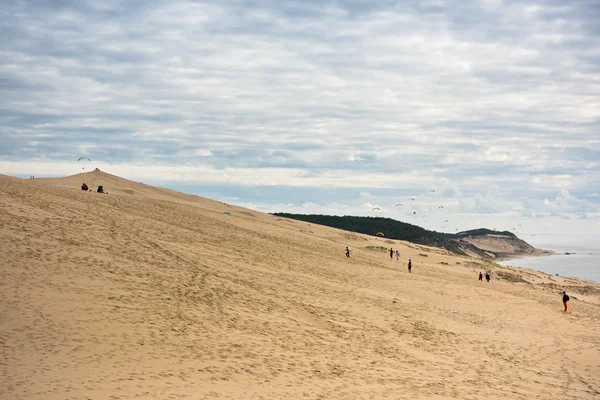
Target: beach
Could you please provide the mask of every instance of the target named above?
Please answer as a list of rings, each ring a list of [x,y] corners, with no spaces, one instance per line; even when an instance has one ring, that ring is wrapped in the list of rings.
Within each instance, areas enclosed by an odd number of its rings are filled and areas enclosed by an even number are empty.
[[[24,180],[0,175],[0,349],[1,399],[279,399],[598,399],[600,390],[600,284],[458,256],[441,249],[363,235],[274,216],[212,200],[134,182],[98,171],[65,178]],[[79,190],[83,181],[93,188],[102,184],[108,194]],[[562,312],[562,290],[570,294],[569,312]],[[492,274],[490,283],[476,280],[480,271]],[[389,248],[400,250],[400,261],[389,259]],[[406,269],[409,258],[413,265],[411,273]]]

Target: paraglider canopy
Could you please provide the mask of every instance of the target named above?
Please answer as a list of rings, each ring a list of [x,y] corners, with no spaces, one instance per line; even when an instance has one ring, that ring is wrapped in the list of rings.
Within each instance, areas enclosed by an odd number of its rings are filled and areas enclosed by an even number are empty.
[[[373,211],[378,210],[376,211],[381,211],[379,207],[375,207],[371,210]]]
[[[385,236],[384,233],[380,232],[377,232],[376,235],[384,237],[382,236]]]
[[[78,163],[82,160],[87,160],[88,162],[92,162],[90,161],[92,160],[87,157],[81,157],[77,160],[78,162]],[[85,169],[83,166],[82,169]],[[83,163],[86,164],[88,163]]]

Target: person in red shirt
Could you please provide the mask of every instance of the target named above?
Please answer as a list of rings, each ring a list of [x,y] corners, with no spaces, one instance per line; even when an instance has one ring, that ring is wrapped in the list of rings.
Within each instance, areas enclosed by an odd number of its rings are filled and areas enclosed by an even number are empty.
[[[562,299],[564,307],[564,312],[567,312],[567,304],[570,299],[568,295],[567,295],[565,291],[563,291],[563,295]]]

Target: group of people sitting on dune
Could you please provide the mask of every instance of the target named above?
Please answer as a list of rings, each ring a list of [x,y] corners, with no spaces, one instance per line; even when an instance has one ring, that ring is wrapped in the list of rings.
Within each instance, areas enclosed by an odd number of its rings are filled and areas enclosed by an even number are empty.
[[[85,183],[83,183],[80,190],[87,191],[89,190],[89,186]],[[100,193],[105,193],[102,185],[100,185],[99,187],[98,185],[97,192]]]

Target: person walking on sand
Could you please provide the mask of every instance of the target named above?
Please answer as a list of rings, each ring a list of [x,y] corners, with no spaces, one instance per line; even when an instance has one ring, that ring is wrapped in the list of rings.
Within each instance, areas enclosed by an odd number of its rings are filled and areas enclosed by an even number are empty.
[[[478,278],[479,281],[483,281],[483,275],[481,271],[479,274],[479,280]]]
[[[346,257],[348,257],[349,259],[350,255],[350,251],[348,247],[346,247]]]
[[[400,255],[400,254],[399,250],[396,250],[396,259],[398,262]]]
[[[490,276],[489,272],[486,272],[485,277],[487,282],[491,281],[490,280]]]
[[[563,295],[562,299],[564,307],[564,312],[567,312],[567,304],[570,299],[570,297],[565,293],[567,292],[563,291]]]
[[[390,259],[393,260],[393,257],[394,253],[392,248],[390,248]]]
[[[408,272],[411,273],[412,265],[411,259],[409,259],[408,266]]]

